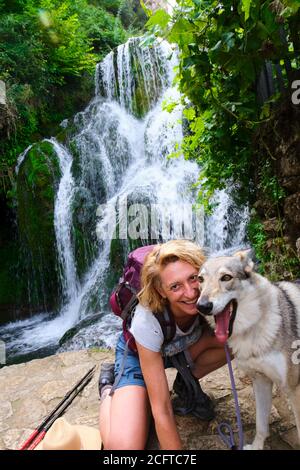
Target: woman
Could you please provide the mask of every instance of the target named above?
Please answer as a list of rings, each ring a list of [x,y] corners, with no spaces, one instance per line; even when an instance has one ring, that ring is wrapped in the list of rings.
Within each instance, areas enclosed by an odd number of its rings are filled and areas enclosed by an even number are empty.
[[[199,293],[198,272],[205,259],[200,247],[187,240],[172,240],[161,245],[157,245],[147,257],[143,266],[141,279],[142,289],[139,295],[139,302],[133,318],[130,330],[135,338],[138,354],[129,351],[124,360],[125,342],[122,334],[116,348],[115,377],[123,370],[122,375],[112,396],[109,395],[114,379],[112,364],[104,364],[100,375],[99,388],[101,396],[100,419],[100,431],[105,449],[145,449],[149,428],[151,410],[153,417],[160,448],[168,450],[181,450],[182,446],[174,417],[165,370],[164,356],[172,355],[179,344],[181,348],[184,341],[190,357],[194,363],[192,373],[198,380],[226,363],[224,348],[216,339],[209,327],[201,324],[196,306]],[[163,345],[164,339],[161,327],[152,312],[162,313],[166,307],[172,312],[176,325],[176,334],[170,344]]]

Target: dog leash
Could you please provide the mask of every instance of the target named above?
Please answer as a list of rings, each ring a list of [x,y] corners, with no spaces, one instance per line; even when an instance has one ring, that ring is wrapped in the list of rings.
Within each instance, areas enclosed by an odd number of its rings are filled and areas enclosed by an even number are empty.
[[[244,442],[242,423],[237,393],[233,372],[229,350],[227,343],[225,343],[224,347],[226,355],[227,363],[230,377],[231,385],[235,403],[235,408],[237,419],[238,430],[239,440],[239,444],[238,449],[235,443],[233,433],[231,426],[227,423],[222,423],[218,425],[218,430],[220,437],[225,444],[232,450],[243,450],[243,440]]]

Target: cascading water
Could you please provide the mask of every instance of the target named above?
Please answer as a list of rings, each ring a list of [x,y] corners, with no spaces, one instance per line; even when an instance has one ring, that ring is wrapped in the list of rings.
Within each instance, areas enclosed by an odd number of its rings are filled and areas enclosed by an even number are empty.
[[[246,226],[248,219],[248,206],[240,207],[234,202],[231,197],[228,190],[221,190],[216,193],[213,199],[212,203],[216,205],[212,215],[206,218],[205,225],[205,245],[209,247],[212,252],[219,252],[225,250],[230,247],[236,247],[242,244],[245,239]]]
[[[108,300],[111,284],[110,273],[115,270],[116,259],[113,255],[117,248],[123,256],[138,243],[159,242],[174,238],[192,238],[201,245],[205,244],[215,250],[241,244],[245,238],[244,223],[247,217],[246,210],[242,217],[240,211],[237,225],[229,216],[234,206],[227,194],[221,191],[218,196],[220,203],[214,214],[204,222],[203,211],[194,209],[195,194],[191,187],[197,180],[199,168],[196,164],[183,158],[167,159],[168,155],[175,151],[182,138],[181,105],[176,105],[172,113],[162,110],[162,102],[179,99],[178,91],[171,87],[173,65],[176,58],[170,46],[165,42],[158,44],[152,49],[142,48],[139,39],[133,38],[109,54],[96,68],[96,95],[85,111],[77,114],[73,120],[77,130],[70,146],[75,153],[60,144],[54,138],[48,140],[53,146],[59,159],[61,178],[55,201],[54,220],[58,258],[61,271],[64,302],[58,315],[53,318],[41,314],[30,319],[6,325],[0,330],[0,338],[6,342],[7,358],[47,348],[57,349],[58,341],[66,331],[100,311],[100,320],[91,326],[83,326],[71,342],[65,344],[65,348],[73,349],[95,345],[111,347],[115,344],[116,333],[120,328],[120,321],[109,313]],[[85,230],[93,249],[89,265],[81,273],[76,246],[77,225]],[[117,259],[121,267],[124,260]],[[235,223],[235,231],[229,228]]]
[[[57,249],[58,256],[61,268],[61,278],[63,289],[63,299],[70,302],[73,298],[77,296],[78,284],[76,273],[74,257],[71,240],[72,223],[71,210],[71,204],[74,193],[74,180],[71,171],[72,157],[69,151],[61,145],[58,144],[54,138],[47,141],[52,144],[59,158],[59,163],[62,176],[60,182],[56,197],[54,211],[54,221]]]

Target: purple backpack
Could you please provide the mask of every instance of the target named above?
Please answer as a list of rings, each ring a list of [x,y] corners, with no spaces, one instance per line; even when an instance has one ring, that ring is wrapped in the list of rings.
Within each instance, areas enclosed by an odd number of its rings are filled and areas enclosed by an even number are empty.
[[[148,245],[136,249],[129,254],[126,266],[124,267],[123,274],[116,288],[110,296],[110,303],[113,313],[122,318],[123,322],[123,334],[129,346],[133,351],[137,351],[134,339],[132,335],[128,330],[128,323],[131,318],[131,314],[134,308],[138,303],[137,294],[141,288],[140,278],[142,269],[146,256],[154,249],[155,245]],[[169,342],[174,336],[176,329],[175,322],[172,315],[168,315],[168,319],[165,315],[160,315],[153,312],[160,323],[165,337],[165,342]]]

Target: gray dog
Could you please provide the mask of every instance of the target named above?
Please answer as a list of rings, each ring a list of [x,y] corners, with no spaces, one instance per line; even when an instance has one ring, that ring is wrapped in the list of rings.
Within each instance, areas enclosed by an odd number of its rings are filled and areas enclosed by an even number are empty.
[[[263,449],[265,439],[269,434],[269,417],[271,409],[273,382],[287,393],[293,408],[300,442],[300,283],[284,282],[273,283],[253,271],[253,263],[249,257],[247,251],[237,252],[234,256],[225,256],[208,259],[201,268],[199,275],[201,293],[197,305],[199,310],[207,319],[211,316],[217,338],[223,343],[227,341],[234,354],[238,366],[248,375],[252,378],[256,404],[256,435],[252,445],[246,445],[244,449]]]

